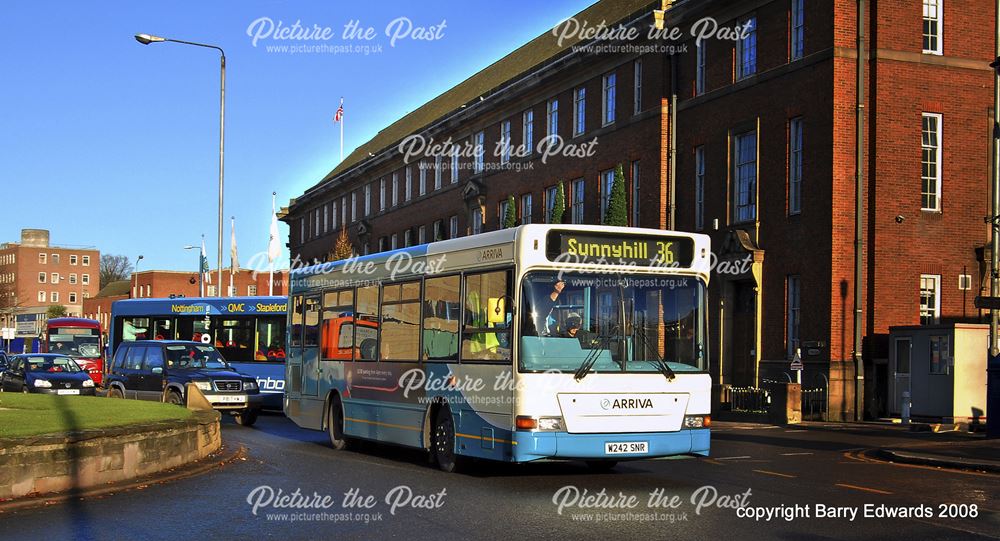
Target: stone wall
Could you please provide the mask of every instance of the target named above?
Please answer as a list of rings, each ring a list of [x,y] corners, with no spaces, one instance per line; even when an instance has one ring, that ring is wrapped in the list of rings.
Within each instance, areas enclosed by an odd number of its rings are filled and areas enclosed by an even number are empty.
[[[219,449],[221,444],[220,415],[213,411],[194,411],[188,419],[112,428],[83,431],[66,435],[51,435],[27,438],[0,439],[0,500],[45,493],[82,490],[90,487],[127,480],[180,466],[203,458]]]

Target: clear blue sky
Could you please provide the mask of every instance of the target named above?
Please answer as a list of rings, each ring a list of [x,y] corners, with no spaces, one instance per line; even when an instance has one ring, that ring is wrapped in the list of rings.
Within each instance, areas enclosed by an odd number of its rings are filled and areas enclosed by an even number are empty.
[[[215,51],[170,43],[139,45],[132,36],[139,32],[220,45],[227,52],[225,261],[228,266],[229,216],[235,216],[241,263],[267,246],[272,191],[277,191],[279,207],[321,179],[339,160],[339,135],[332,118],[342,95],[346,112],[345,155],[388,124],[586,6],[593,0],[441,1],[310,1],[57,2],[43,1],[4,3],[0,45],[2,128],[0,132],[0,242],[19,240],[20,228],[48,228],[54,244],[95,246],[105,253],[145,256],[141,269],[195,269],[198,257],[181,247],[199,243],[204,232],[213,267],[216,247],[219,58]],[[374,28],[378,37],[366,43],[384,48],[378,54],[282,53],[266,51],[266,45],[343,44],[342,29],[352,18]],[[247,29],[262,16],[289,25],[332,27],[335,37],[326,41],[280,41],[261,39],[255,48]],[[400,40],[391,48],[384,33],[391,20],[405,16],[416,26],[446,24],[439,41]],[[287,227],[281,224],[282,246],[287,239]]]

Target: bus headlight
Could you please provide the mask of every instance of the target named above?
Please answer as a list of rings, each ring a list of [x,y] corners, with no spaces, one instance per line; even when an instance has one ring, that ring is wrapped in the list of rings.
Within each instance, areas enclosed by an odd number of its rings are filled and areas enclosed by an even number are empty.
[[[37,388],[51,388],[51,384],[48,380],[40,379],[35,379],[33,385]]]
[[[515,420],[515,427],[519,430],[544,431],[563,431],[563,421],[561,417],[545,417],[517,416]]]
[[[711,425],[711,419],[709,415],[686,415],[684,419],[684,428],[709,428]]]
[[[94,383],[92,379],[87,379],[82,382],[82,387],[85,388],[89,388],[94,387]]]
[[[210,381],[194,381],[194,383],[199,390],[206,391],[212,391],[212,385]]]

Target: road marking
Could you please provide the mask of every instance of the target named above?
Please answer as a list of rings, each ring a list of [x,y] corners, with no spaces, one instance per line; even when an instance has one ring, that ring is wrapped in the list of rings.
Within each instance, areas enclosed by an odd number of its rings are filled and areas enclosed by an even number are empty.
[[[745,456],[725,457],[721,457],[716,460],[730,460],[745,459],[752,458],[748,455],[743,455]]]
[[[836,486],[863,491],[873,493],[887,495],[892,495],[892,492],[876,489],[847,484],[838,483],[834,485]]]
[[[789,433],[796,433],[807,432],[807,430],[787,430],[784,432]]]
[[[781,453],[781,456],[799,456],[812,455],[815,453],[809,452],[793,452],[791,453]]]
[[[985,533],[957,527],[953,525],[949,524],[930,521],[917,518],[911,518],[911,520],[927,524],[972,534],[979,536],[988,537],[992,539],[1000,539],[1000,537]]]
[[[714,459],[708,458],[706,458],[702,461],[707,462],[715,465],[719,465],[724,466],[725,464]]]
[[[793,475],[785,474],[777,472],[774,472],[766,470],[755,469],[752,471],[768,475],[776,476],[786,478],[795,478],[798,476]]]

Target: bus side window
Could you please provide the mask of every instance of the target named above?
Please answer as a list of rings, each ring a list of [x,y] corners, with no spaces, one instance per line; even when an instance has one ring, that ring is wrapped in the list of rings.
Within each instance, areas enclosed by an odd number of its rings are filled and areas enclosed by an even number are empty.
[[[322,351],[322,359],[331,360],[349,361],[353,360],[353,326],[354,312],[353,289],[326,292],[323,296],[323,318],[321,335]]]
[[[417,361],[419,356],[419,338],[421,303],[420,280],[383,285],[381,311],[382,317],[380,351],[380,360]]]
[[[378,285],[373,285],[357,288],[356,309],[354,331],[354,348],[357,352],[357,361],[375,361],[378,357],[378,336],[379,326]]]
[[[423,345],[422,360],[458,360],[458,338],[459,316],[458,311],[450,308],[460,305],[460,277],[457,275],[425,279],[425,284],[423,324]]]
[[[292,300],[292,310],[290,318],[290,328],[288,329],[291,347],[300,347],[302,344],[302,333],[303,309],[301,296],[295,296]]]
[[[307,297],[304,302],[303,313],[303,327],[304,331],[303,336],[303,347],[315,347],[319,346],[320,330],[320,301],[319,297]]]
[[[510,326],[511,316],[509,271],[497,271],[480,274],[466,275],[465,319],[462,337],[462,360],[481,360],[490,361],[509,360],[511,352],[510,343]],[[503,314],[489,314],[490,308],[503,310]],[[497,302],[496,299],[504,299],[504,302]],[[498,320],[504,323],[493,323]]]

